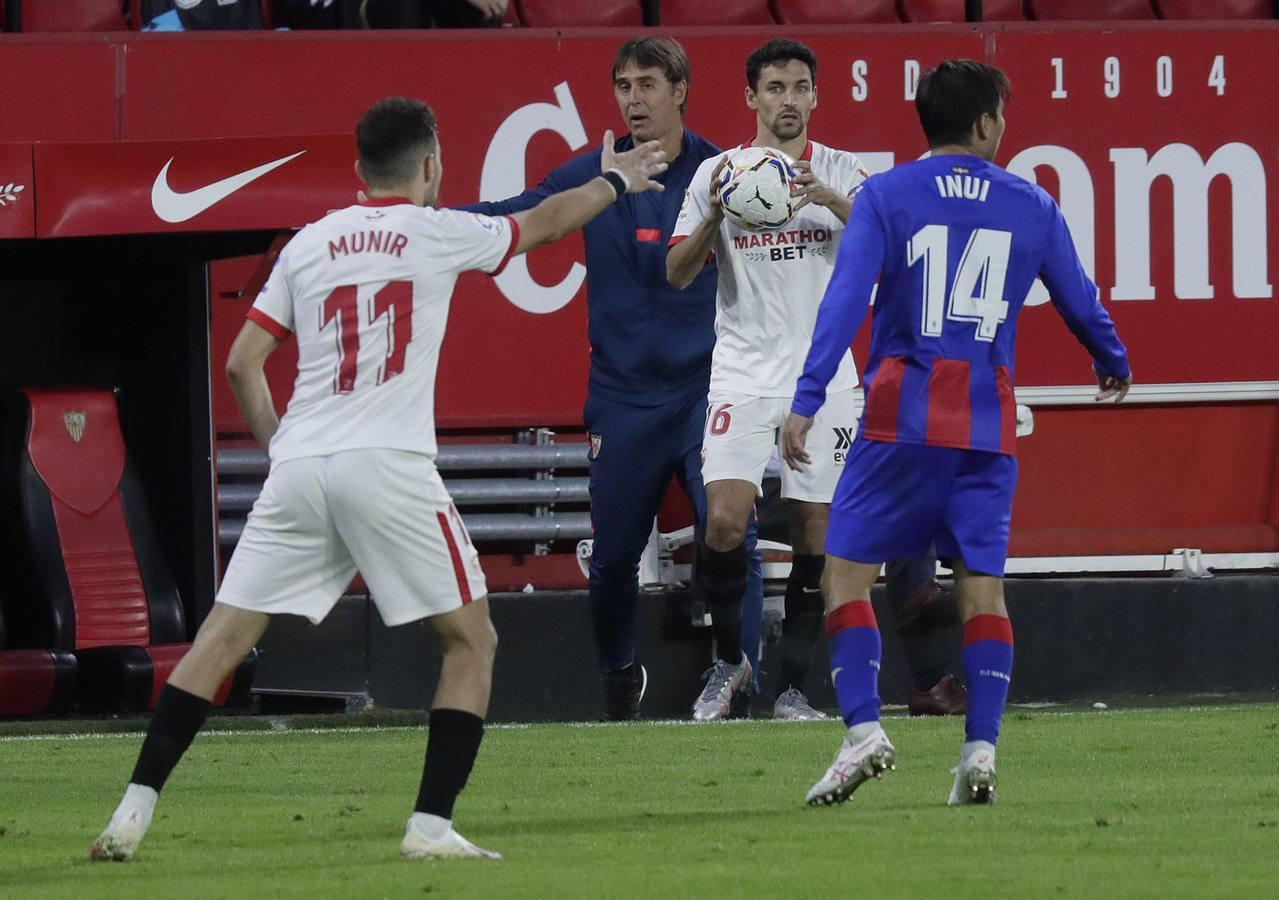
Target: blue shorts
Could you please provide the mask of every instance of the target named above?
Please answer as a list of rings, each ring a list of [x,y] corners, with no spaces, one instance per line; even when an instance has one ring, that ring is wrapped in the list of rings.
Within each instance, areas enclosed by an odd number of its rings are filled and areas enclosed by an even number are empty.
[[[1017,458],[992,452],[963,450],[917,444],[871,441],[860,436],[855,440],[833,498],[825,547],[828,554],[858,562],[877,563],[922,556],[933,546],[941,559],[959,558],[973,572],[1002,577],[1007,557],[1012,500],[1017,478]]]

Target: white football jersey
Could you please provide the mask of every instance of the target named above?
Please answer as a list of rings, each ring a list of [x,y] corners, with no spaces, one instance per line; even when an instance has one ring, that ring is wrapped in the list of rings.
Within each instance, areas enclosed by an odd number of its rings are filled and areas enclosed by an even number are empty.
[[[844,224],[826,208],[808,203],[780,230],[749,231],[724,218],[713,247],[718,265],[716,334],[710,390],[760,397],[792,397],[808,351],[820,303],[834,267]],[[869,174],[856,155],[810,141],[801,159],[811,162],[815,178],[852,198]],[[710,177],[722,156],[703,160],[689,187],[671,239],[672,245],[692,233],[709,213]],[[829,386],[831,394],[856,387],[857,373],[849,350]]]
[[[302,229],[285,247],[247,317],[280,339],[296,332],[299,360],[293,394],[269,449],[272,466],[291,458],[326,455],[345,450],[375,448],[406,450],[435,457],[436,443],[433,414],[436,371],[454,285],[459,273],[475,268],[496,275],[519,242],[515,220],[444,209],[424,208],[396,198],[378,199],[333,212]]]

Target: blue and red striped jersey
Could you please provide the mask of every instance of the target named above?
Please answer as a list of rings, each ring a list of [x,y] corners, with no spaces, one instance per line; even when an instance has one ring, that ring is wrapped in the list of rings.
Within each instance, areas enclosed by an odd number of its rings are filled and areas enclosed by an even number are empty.
[[[869,439],[1015,454],[1014,348],[1016,320],[1036,276],[1042,279],[1059,314],[1091,355],[1098,371],[1118,377],[1130,376],[1127,353],[1079,258],[1059,207],[1043,189],[975,156],[945,155],[905,164],[868,179],[856,202],[817,319],[813,339],[791,409],[809,417],[823,405],[827,385],[862,322],[875,293],[871,345],[863,379],[866,402],[858,433]]]

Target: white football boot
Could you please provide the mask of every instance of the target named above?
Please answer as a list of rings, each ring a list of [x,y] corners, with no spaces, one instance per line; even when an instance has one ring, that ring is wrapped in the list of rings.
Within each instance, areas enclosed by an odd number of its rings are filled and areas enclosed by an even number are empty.
[[[493,860],[502,860],[502,854],[478,847],[460,835],[452,826],[451,820],[442,819],[436,816],[415,812],[408,821],[405,834],[400,846],[402,856],[409,859],[428,859],[473,858]]]
[[[729,717],[735,695],[748,690],[752,683],[752,670],[749,662],[743,654],[740,664],[732,665],[722,660],[716,660],[715,664],[701,676],[706,679],[706,685],[692,707],[694,721],[711,721]]]
[[[91,859],[101,861],[127,861],[134,858],[151,822],[158,794],[153,788],[129,783],[124,796],[107,826],[92,845],[90,853]]]
[[[949,806],[995,803],[997,782],[995,767],[995,745],[984,741],[975,741],[964,744],[958,766],[950,771],[956,776],[947,802]]]
[[[885,771],[896,770],[896,750],[877,721],[858,725],[848,729],[832,764],[823,777],[807,793],[806,802],[813,806],[837,804],[848,800],[856,789],[871,778],[880,779]]]

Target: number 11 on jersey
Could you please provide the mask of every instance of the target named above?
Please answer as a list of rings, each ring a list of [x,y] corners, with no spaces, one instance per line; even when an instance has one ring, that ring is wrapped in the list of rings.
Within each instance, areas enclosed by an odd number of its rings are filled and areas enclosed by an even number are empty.
[[[972,230],[952,280],[948,275],[949,227],[931,223],[918,230],[907,244],[907,262],[910,267],[922,261],[924,289],[921,333],[926,336],[941,337],[945,320],[976,323],[975,339],[987,342],[994,341],[999,325],[1007,319],[1009,304],[1003,297],[1012,238],[1012,232],[981,228]]]
[[[373,295],[369,306],[368,329],[374,328],[379,318],[386,318],[385,330],[387,345],[385,359],[379,367],[376,383],[380,385],[403,372],[408,345],[412,339],[412,281],[390,281]],[[335,288],[325,300],[320,312],[320,331],[334,323],[338,361],[334,377],[334,394],[350,393],[355,391],[362,325],[358,301],[358,289],[354,284]]]

